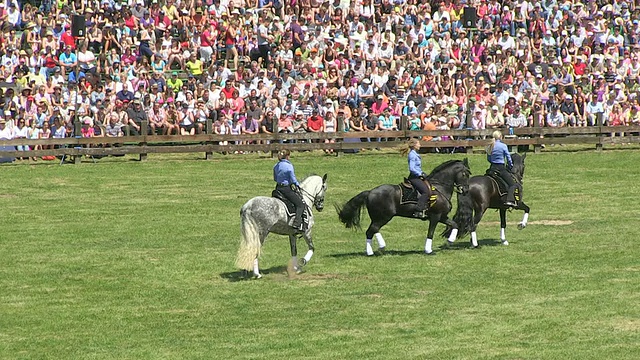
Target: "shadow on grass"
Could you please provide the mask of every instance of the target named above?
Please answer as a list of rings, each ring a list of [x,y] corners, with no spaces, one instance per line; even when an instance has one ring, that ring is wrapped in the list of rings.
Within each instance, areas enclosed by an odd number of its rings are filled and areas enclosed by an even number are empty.
[[[221,273],[220,276],[221,278],[229,281],[230,282],[235,282],[249,280],[253,279],[253,273],[245,270],[240,270],[238,271]],[[285,274],[286,276],[287,270],[287,266],[275,266],[270,268],[265,269],[261,269],[260,271],[262,275],[275,274]]]
[[[446,244],[446,242],[439,246],[439,250],[451,250],[456,251],[461,250],[472,249],[471,244],[469,240],[459,240],[452,244]],[[501,245],[501,241],[494,239],[482,239],[478,241],[479,247],[488,246],[497,246]]]
[[[398,256],[417,255],[415,254],[422,255],[424,252],[420,250],[388,250],[388,249],[383,252],[377,251],[374,252],[374,256],[383,256],[387,255],[392,256]],[[336,258],[361,258],[370,257],[364,252],[353,252],[352,253],[348,253],[332,254],[328,256]]]

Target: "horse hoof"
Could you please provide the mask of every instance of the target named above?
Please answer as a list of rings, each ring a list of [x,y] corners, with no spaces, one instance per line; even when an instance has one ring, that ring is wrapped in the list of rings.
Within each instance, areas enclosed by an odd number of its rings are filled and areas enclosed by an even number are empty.
[[[509,245],[509,242],[505,240],[502,242],[502,245],[507,246]]]
[[[259,274],[254,274],[254,279],[260,279],[262,278],[262,274],[258,273]]]
[[[378,250],[381,255],[384,255],[385,253],[386,248],[384,247],[380,247]]]
[[[519,223],[517,227],[519,231],[520,230],[521,230],[525,228],[526,226],[527,225],[523,223]]]
[[[435,256],[436,254],[437,253],[433,251],[431,252],[426,252],[424,253],[428,256]]]
[[[480,249],[480,246],[479,245],[475,246],[473,246],[472,244],[471,249]]]

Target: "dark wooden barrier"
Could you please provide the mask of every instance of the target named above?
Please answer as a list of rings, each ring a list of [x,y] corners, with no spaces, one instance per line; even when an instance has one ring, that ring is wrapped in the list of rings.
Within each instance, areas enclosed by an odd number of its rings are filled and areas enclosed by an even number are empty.
[[[50,145],[59,147],[54,149],[23,151],[0,151],[0,157],[38,157],[50,155],[73,159],[78,163],[83,155],[100,156],[131,154],[140,154],[140,160],[144,160],[147,154],[158,153],[189,153],[200,152],[205,153],[205,158],[210,159],[214,153],[241,151],[258,151],[274,153],[281,149],[304,150],[333,149],[338,153],[348,149],[365,149],[398,147],[411,137],[431,136],[435,137],[448,136],[452,140],[440,141],[422,141],[422,146],[428,148],[463,148],[470,152],[475,148],[483,148],[489,143],[493,130],[464,130],[406,131],[342,132],[343,126],[338,125],[338,131],[333,133],[319,133],[287,134],[281,133],[250,135],[220,135],[212,134],[212,125],[209,121],[206,125],[206,133],[194,135],[151,135],[129,136],[116,138],[106,137],[87,138],[77,137],[58,139],[34,140],[26,139],[0,140],[0,146],[35,145]],[[599,150],[604,145],[627,143],[640,143],[640,126],[620,126],[616,127],[596,126],[572,128],[550,128],[535,126],[514,129],[514,138],[505,139],[506,144],[513,147],[520,146],[533,146],[535,151],[540,151],[542,145],[561,144],[592,144]],[[261,139],[260,143],[235,145],[235,141],[247,141]],[[335,143],[310,142],[316,140],[335,139]],[[359,138],[371,141],[347,142],[343,140]],[[624,137],[610,137],[611,133],[625,133]],[[228,141],[230,145],[219,145],[219,141]],[[146,134],[144,123],[141,133]],[[388,141],[376,141],[379,137]]]

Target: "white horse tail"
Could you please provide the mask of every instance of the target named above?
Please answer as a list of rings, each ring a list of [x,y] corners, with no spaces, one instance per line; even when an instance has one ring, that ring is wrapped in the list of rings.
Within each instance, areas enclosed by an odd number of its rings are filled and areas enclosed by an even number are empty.
[[[254,266],[254,260],[260,256],[261,250],[261,241],[259,232],[254,220],[253,220],[245,207],[241,208],[241,231],[242,237],[236,260],[236,266],[241,269],[252,271]]]

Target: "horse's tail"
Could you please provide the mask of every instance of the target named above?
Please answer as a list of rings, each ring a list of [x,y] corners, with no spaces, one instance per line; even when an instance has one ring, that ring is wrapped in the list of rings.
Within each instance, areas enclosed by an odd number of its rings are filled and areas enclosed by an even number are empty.
[[[473,221],[473,202],[471,194],[468,190],[465,194],[459,193],[457,195],[457,209],[455,214],[453,220],[458,226],[458,237],[462,237],[469,233],[472,227]],[[452,229],[449,225],[441,235],[448,238],[450,234]]]
[[[241,269],[252,271],[255,259],[256,259],[260,256],[261,248],[261,241],[259,231],[253,218],[250,217],[245,207],[241,208],[241,231],[242,237],[236,260],[236,266]]]
[[[344,224],[346,228],[361,229],[360,223],[361,209],[366,203],[367,198],[370,192],[369,190],[362,192],[350,199],[347,203],[342,206],[335,205],[336,210],[338,214],[340,221]]]

